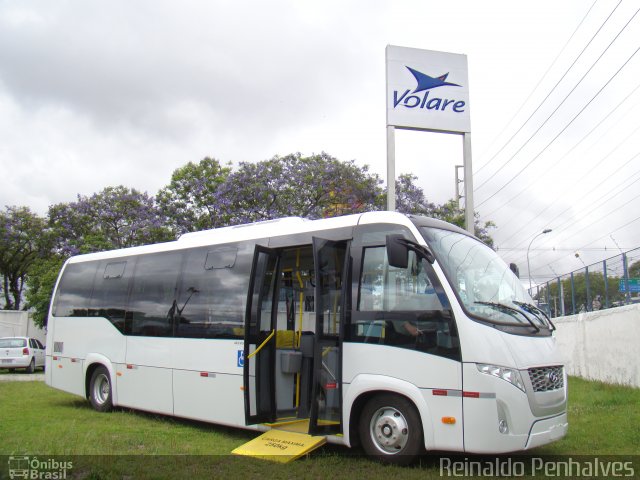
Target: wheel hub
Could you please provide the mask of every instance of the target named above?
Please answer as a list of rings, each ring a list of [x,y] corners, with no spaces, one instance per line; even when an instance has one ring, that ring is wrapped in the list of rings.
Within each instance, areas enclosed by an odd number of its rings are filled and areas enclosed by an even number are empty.
[[[101,374],[96,378],[95,383],[94,389],[95,395],[95,399],[99,404],[103,404],[108,399],[110,390],[109,380],[105,375]]]
[[[400,411],[392,407],[383,407],[376,412],[373,416],[370,425],[370,432],[374,445],[382,452],[386,454],[395,454],[400,452],[405,446],[408,440],[409,432],[409,427],[407,421]]]

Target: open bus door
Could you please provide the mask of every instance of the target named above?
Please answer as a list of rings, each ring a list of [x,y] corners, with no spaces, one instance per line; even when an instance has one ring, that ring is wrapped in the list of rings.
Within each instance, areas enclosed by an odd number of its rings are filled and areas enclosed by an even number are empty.
[[[332,241],[313,237],[313,247],[315,274],[315,300],[316,322],[311,415],[309,429],[310,434],[337,434],[342,432],[342,347],[345,316],[349,309],[348,300],[349,286],[349,241]]]
[[[277,286],[279,259],[278,253],[274,250],[256,245],[251,273],[245,320],[244,359],[243,372],[245,411],[245,422],[249,425],[274,421],[276,416],[275,388],[275,362],[276,346],[275,325],[277,309],[275,302],[275,293]]]

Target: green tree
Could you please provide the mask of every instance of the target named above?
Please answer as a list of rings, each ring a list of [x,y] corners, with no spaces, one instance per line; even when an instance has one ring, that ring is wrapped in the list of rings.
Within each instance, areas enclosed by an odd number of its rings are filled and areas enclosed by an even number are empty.
[[[11,310],[20,310],[28,273],[32,265],[47,252],[49,247],[48,243],[49,237],[46,230],[46,220],[25,207],[7,206],[4,211],[0,212],[0,274],[3,278],[4,309]]]
[[[575,298],[575,312],[586,311],[591,311],[593,308],[593,300],[599,295],[601,298],[601,308],[605,308],[605,299],[608,298],[610,305],[616,302],[624,302],[624,294],[619,292],[619,277],[608,276],[606,288],[603,272],[589,272],[588,278],[589,284],[588,295],[587,290],[586,274],[583,272],[573,275],[573,290],[570,277],[561,279],[562,291],[561,296],[557,280],[551,282],[540,289],[539,293],[534,297],[545,304],[548,300],[549,307],[554,315],[561,315],[562,301],[564,304],[564,312],[568,315],[572,314],[574,306],[572,302]]]
[[[631,264],[628,268],[628,274],[629,278],[640,278],[640,260]]]
[[[220,187],[227,179],[231,171],[230,167],[223,167],[218,160],[207,157],[197,163],[190,162],[174,171],[169,184],[158,192],[156,197],[159,208],[167,219],[170,227],[178,234],[194,231],[210,229],[226,225],[229,221],[227,213],[222,210],[225,203],[224,199],[220,197]]]
[[[47,324],[49,307],[56,281],[65,259],[62,255],[53,254],[47,257],[39,258],[31,267],[28,276],[28,287],[25,298],[27,303],[26,307],[33,310],[32,318],[35,324],[44,328]]]
[[[436,207],[433,212],[433,217],[443,220],[458,226],[461,228],[465,228],[465,210],[459,207],[457,203],[453,200],[450,200],[442,205]],[[474,215],[474,224],[475,236],[490,246],[493,246],[494,242],[490,234],[490,229],[495,228],[495,223],[491,221],[480,222],[479,213],[475,212]]]

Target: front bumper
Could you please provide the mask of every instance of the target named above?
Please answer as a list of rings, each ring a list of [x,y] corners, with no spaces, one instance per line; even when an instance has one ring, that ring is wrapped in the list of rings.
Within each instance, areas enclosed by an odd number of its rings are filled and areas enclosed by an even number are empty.
[[[525,449],[526,450],[550,443],[560,439],[566,435],[568,428],[567,413],[562,414],[554,417],[536,421],[532,426]]]

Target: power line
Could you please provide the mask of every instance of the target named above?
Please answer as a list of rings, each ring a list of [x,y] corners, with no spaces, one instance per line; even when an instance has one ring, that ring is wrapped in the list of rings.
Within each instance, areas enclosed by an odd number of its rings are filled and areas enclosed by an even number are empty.
[[[633,185],[638,182],[640,178],[631,181],[635,176],[640,175],[640,170],[637,170],[635,173],[628,177],[617,185],[609,190],[586,206],[585,208],[589,209],[593,206],[598,205],[604,205]],[[548,222],[550,223],[561,217],[565,213],[569,211],[573,207],[569,206]],[[556,229],[556,233],[561,233],[579,221],[576,220],[563,227],[561,230]],[[624,166],[640,156],[640,151],[630,158],[623,166]],[[601,203],[602,198],[614,192],[615,192],[613,196]],[[626,182],[631,182],[623,188],[619,188]],[[605,181],[612,177],[610,174]],[[544,238],[543,243],[549,240],[545,239]]]
[[[640,220],[640,216],[632,220],[604,235],[596,239],[582,247],[575,250],[587,251],[591,249],[584,248],[587,246],[599,241],[608,236]],[[610,260],[620,256],[620,254],[611,257],[601,260]],[[551,265],[559,260],[559,259],[551,261],[546,265]],[[540,267],[536,270],[532,270],[530,273],[532,274],[540,271]],[[626,249],[627,253],[634,249]],[[600,262],[596,262],[589,265],[591,266]],[[539,277],[542,275],[536,275]],[[582,270],[581,268],[577,270]]]
[[[633,136],[636,132],[640,130],[640,125],[635,130],[619,143],[606,155],[574,182],[576,183],[580,183],[599,167],[618,149],[623,146],[626,141]],[[529,224],[555,205],[557,201],[567,196],[570,192],[567,189],[553,200],[541,211],[534,217],[526,221]],[[637,157],[638,153],[617,168],[619,170],[626,166]],[[505,240],[507,241],[522,232],[522,227]],[[600,182],[600,186],[601,186],[612,177],[610,176]],[[561,214],[557,215],[547,223],[551,222],[568,210],[564,210]],[[610,191],[617,187],[619,186],[615,186]],[[515,197],[509,200],[509,201],[513,200]],[[494,210],[493,214],[498,210]]]
[[[578,56],[574,59],[573,63],[569,66],[560,79],[548,93],[531,115],[527,119],[507,143],[509,143],[524,127],[529,121],[538,111],[569,72],[580,58],[620,5],[622,0],[620,0],[616,6],[594,34]],[[512,161],[515,157],[543,127],[564,103],[571,94],[600,59],[603,54],[607,51],[611,44],[610,44],[575,86],[556,108],[529,138],[525,142],[498,170],[504,167]],[[473,190],[476,191],[480,189],[494,177],[490,176]]]
[[[612,197],[602,204],[606,203],[611,200],[620,193],[639,181],[640,177],[630,183],[618,192]],[[588,208],[595,204],[600,202],[603,197],[612,192],[612,190],[610,190],[590,204],[587,208]],[[559,230],[556,229],[556,233],[561,233],[570,227],[577,223],[577,220],[567,225],[563,228]],[[630,180],[635,176],[640,174],[640,170],[638,170],[630,177],[624,180],[620,185]],[[572,208],[569,207],[556,216],[552,221],[558,218]],[[570,238],[575,235],[568,236],[563,240],[566,240]],[[549,239],[543,239],[543,243],[549,241]],[[558,241],[557,237],[555,235],[553,240]],[[538,250],[543,249],[539,245]],[[539,256],[539,254],[532,257],[535,258]],[[640,153],[634,156],[633,158],[637,157]],[[555,248],[552,250],[561,250],[556,248]],[[516,245],[520,245],[522,242],[520,243]]]
[[[640,216],[619,227],[591,242],[587,244],[585,244],[585,246],[590,245],[595,242],[600,240],[605,237],[610,235],[640,220]],[[584,247],[580,247],[580,249],[584,249]]]
[[[605,219],[609,216],[616,211],[632,202],[640,197],[640,193],[623,204],[609,211],[595,220],[590,220],[590,224],[573,233],[567,237],[562,240],[565,241],[577,235],[583,231],[588,228],[593,228],[593,225]],[[565,227],[558,231],[563,232],[573,225],[578,221],[574,221]],[[537,258],[540,254],[534,256],[531,258]],[[610,232],[606,235],[608,235],[614,232]]]
[[[588,16],[591,11],[597,2],[597,0],[595,0],[589,9],[573,32],[551,64],[516,112],[506,124],[500,133],[495,137],[490,146],[503,134],[512,123],[515,118],[517,117],[556,63]],[[491,158],[473,174],[477,175],[494,160],[515,137],[522,129],[531,118],[539,109],[544,102],[555,89],[578,59],[582,53],[581,53],[567,70],[558,82],[547,95],[543,101],[527,119],[522,125],[506,142]],[[597,35],[597,31],[593,38]]]
[[[640,88],[640,83],[623,99],[585,135],[569,150],[556,162],[545,172],[518,193],[487,214],[482,216],[489,218],[494,214],[499,211],[511,202],[528,190],[540,180],[544,175],[567,159],[570,154],[587,138],[596,130],[622,105]],[[618,121],[605,132],[601,135],[600,139],[620,122]],[[592,172],[593,168],[578,180],[578,182],[582,180]],[[536,218],[547,209],[551,207],[553,203],[550,203],[542,212],[534,217],[534,220]],[[630,135],[622,141],[618,145],[614,150],[620,147],[631,135]],[[612,151],[595,166],[599,166],[613,151]],[[638,104],[637,102],[633,107],[629,109],[625,116]],[[635,129],[633,133],[634,133],[639,129]]]
[[[600,94],[631,60],[640,50],[639,46],[634,52],[613,75],[609,79],[587,103],[543,149],[510,179],[501,187],[488,198],[478,204],[478,208],[493,198],[505,188],[514,180],[520,176],[549,146],[555,142],[559,136],[566,131],[569,126],[573,124],[573,123]],[[636,13],[640,12],[640,8]]]
[[[640,169],[626,179],[617,186],[610,190],[587,206],[588,209],[593,205],[600,203],[600,204],[604,204],[610,201],[623,191],[630,187],[634,184],[638,182],[640,178],[630,181],[636,176],[640,175]],[[600,200],[626,182],[630,183],[618,191],[610,198],[604,202],[600,202]],[[563,228],[559,230],[556,229],[556,233],[561,233],[578,222],[577,220],[570,223]],[[571,209],[571,205],[553,219],[552,221],[558,218]],[[507,258],[514,256],[509,254],[513,252],[507,252],[505,256]],[[576,235],[571,235],[562,239],[564,241]],[[552,239],[543,239],[542,242],[544,243]],[[542,250],[542,246],[538,246],[536,250]],[[562,249],[554,248],[550,249],[553,250],[559,251]],[[534,259],[540,256],[539,254],[533,256]],[[635,155],[632,159],[640,155],[640,153]],[[558,241],[557,237],[554,235],[554,240]],[[518,246],[524,242],[521,242],[515,245]],[[516,250],[513,246],[512,251]],[[617,207],[618,210],[621,207]]]
[[[625,187],[619,192],[621,192],[625,190],[640,180],[640,178],[635,180]],[[569,207],[555,217],[554,218],[550,223],[554,220],[558,218],[571,209],[571,207]],[[627,181],[634,176],[640,174],[640,170],[633,175],[633,176],[628,179],[624,180]],[[613,199],[614,197],[609,198],[605,203]],[[575,221],[568,226],[571,226],[573,225],[577,222]],[[588,206],[590,206],[599,201],[597,200],[593,203]],[[558,230],[561,232],[567,229],[562,229],[564,230]],[[605,195],[612,192],[608,191]],[[520,242],[520,243],[516,245],[519,245],[523,242]],[[556,240],[557,242],[557,238],[553,238]],[[545,242],[548,240],[544,240]],[[554,249],[557,250],[559,249]]]

